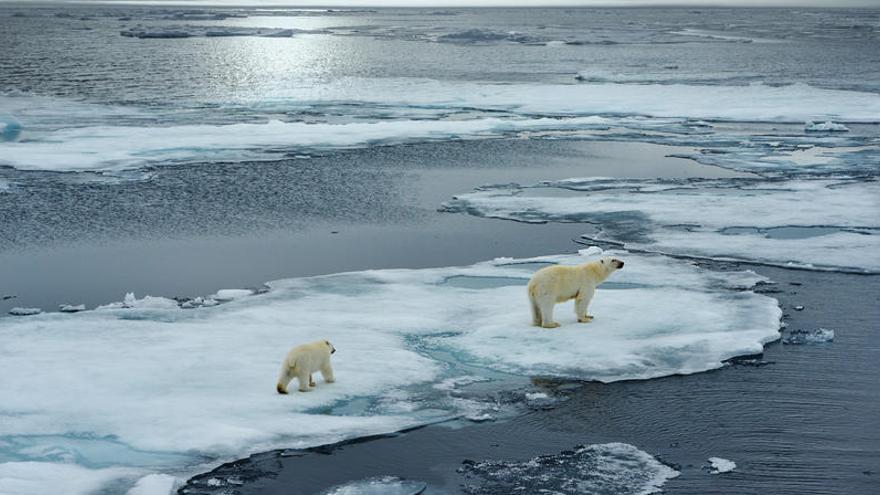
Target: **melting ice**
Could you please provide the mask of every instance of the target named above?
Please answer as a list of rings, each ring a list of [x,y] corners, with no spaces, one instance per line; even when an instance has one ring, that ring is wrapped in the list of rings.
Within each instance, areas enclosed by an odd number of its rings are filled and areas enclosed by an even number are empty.
[[[612,284],[597,293],[592,308],[597,320],[587,325],[577,324],[570,303],[556,308],[562,327],[552,332],[531,326],[524,285],[538,265],[583,262],[601,252],[595,248],[578,255],[554,256],[525,260],[501,259],[472,266],[414,270],[376,270],[270,282],[268,292],[235,298],[217,306],[182,309],[171,299],[126,297],[126,301],[76,313],[51,313],[1,321],[0,330],[0,397],[0,493],[51,493],[56,480],[45,473],[62,473],[72,493],[86,493],[101,486],[118,492],[167,483],[167,478],[143,478],[150,475],[186,476],[222,461],[273,448],[301,448],[459,416],[482,414],[478,398],[466,401],[450,396],[450,390],[472,383],[502,387],[499,376],[549,375],[609,381],[693,373],[720,367],[730,357],[761,352],[763,344],[779,338],[780,309],[774,299],[745,290],[763,279],[751,272],[713,272],[658,255],[612,252],[628,262]],[[292,344],[329,338],[339,351],[333,356],[337,383],[319,384],[314,392],[280,396],[273,391],[279,362]],[[489,280],[482,284],[449,283],[464,278]]]
[[[629,249],[633,249],[726,260],[740,260],[800,268],[878,273],[880,267],[880,182],[842,179],[760,181],[750,180],[641,180],[593,178],[547,182],[531,186],[490,186],[471,193],[458,196],[444,205],[444,210],[526,222],[580,222],[597,224],[602,230],[598,237],[623,243]],[[572,191],[567,195],[558,195],[559,190]]]

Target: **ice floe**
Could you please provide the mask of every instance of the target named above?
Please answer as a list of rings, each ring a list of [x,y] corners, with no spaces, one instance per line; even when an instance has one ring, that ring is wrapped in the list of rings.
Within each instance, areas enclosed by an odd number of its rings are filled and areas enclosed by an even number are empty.
[[[273,38],[288,38],[294,35],[295,29],[280,29],[224,26],[209,26],[175,25],[176,26],[153,27],[139,26],[133,27],[120,31],[121,36],[145,39],[157,38],[162,39],[200,37],[222,37],[249,36]]]
[[[42,309],[38,308],[28,307],[14,307],[9,310],[8,314],[15,316],[28,316],[37,315],[42,313]]]
[[[22,169],[62,171],[117,170],[159,163],[281,159],[308,149],[330,149],[419,141],[487,138],[514,135],[551,138],[562,137],[605,139],[633,139],[695,146],[725,143],[732,149],[717,155],[700,157],[700,162],[746,166],[758,156],[760,166],[767,169],[790,168],[783,155],[780,163],[771,162],[794,143],[792,136],[773,136],[765,141],[784,143],[783,149],[729,136],[718,135],[704,123],[708,121],[783,122],[791,123],[816,120],[842,122],[876,122],[880,113],[880,94],[817,88],[802,84],[773,86],[759,84],[718,86],[678,84],[497,84],[408,78],[371,79],[345,78],[314,86],[268,89],[256,96],[240,95],[240,101],[194,102],[190,108],[160,116],[143,109],[103,106],[34,97],[0,97],[0,110],[17,115],[28,137],[0,142],[0,164]],[[811,132],[797,137],[809,147],[817,144],[865,146],[865,141],[854,136],[844,142],[840,136]],[[214,106],[234,107],[236,111],[218,116]],[[348,120],[331,117],[342,114],[356,116]],[[876,157],[867,161],[878,167]],[[156,126],[157,118],[168,125]]]
[[[717,457],[710,457],[708,460],[710,464],[711,474],[719,474],[726,473],[732,471],[736,468],[736,464],[732,461],[723,458]]]
[[[594,238],[624,243],[625,248],[714,259],[750,261],[781,266],[820,270],[836,270],[877,273],[880,267],[880,181],[819,179],[815,180],[647,180],[591,178],[546,182],[529,186],[488,186],[474,192],[457,196],[443,205],[445,211],[527,222],[577,222],[594,224],[601,232]],[[564,195],[559,194],[560,189],[571,192]]]
[[[1,144],[0,164],[8,164],[20,169],[63,171],[106,170],[131,168],[153,162],[182,162],[224,160],[267,160],[284,158],[287,150],[299,147],[322,148],[342,148],[375,144],[390,144],[416,140],[425,140],[490,137],[523,130],[560,128],[570,125],[590,125],[599,122],[600,118],[583,117],[567,119],[544,118],[534,119],[503,119],[493,118],[451,121],[437,120],[418,120],[382,121],[369,123],[325,124],[273,121],[263,124],[193,125],[166,127],[109,126],[68,128],[47,133],[39,139]]]
[[[831,122],[833,121],[817,122],[807,121],[804,130],[807,132],[848,132],[849,128],[842,124]]]
[[[588,325],[576,324],[573,309],[564,304],[556,310],[563,327],[552,332],[531,326],[524,286],[536,267],[552,263],[579,263],[602,253],[594,249],[575,254],[521,260],[501,259],[469,266],[413,270],[376,270],[269,282],[269,291],[206,308],[181,309],[173,299],[127,295],[124,301],[73,314],[49,313],[0,323],[0,393],[1,474],[38,462],[42,473],[71,468],[84,478],[123,493],[148,473],[181,477],[230,458],[279,447],[300,448],[366,435],[382,433],[452,417],[494,418],[505,413],[495,404],[480,404],[481,394],[462,396],[468,383],[481,387],[502,386],[497,376],[549,375],[611,381],[693,373],[721,367],[726,359],[737,355],[760,353],[764,343],[777,339],[781,313],[775,299],[745,290],[764,278],[749,272],[714,272],[658,255],[612,252],[628,261],[615,283],[598,292],[592,308],[597,320]],[[307,394],[277,395],[273,389],[278,366],[289,346],[319,338],[332,339],[338,351],[333,359],[337,382]],[[447,284],[455,278],[518,279],[520,284]],[[58,373],[58,362],[77,363],[76,372]],[[17,474],[0,475],[0,483],[16,483]],[[90,469],[95,466],[113,466],[111,471]],[[523,390],[513,394],[524,402]]]
[[[631,445],[623,443],[608,443],[575,447],[574,449],[557,454],[540,456],[524,462],[488,461],[465,461],[459,472],[465,476],[464,493],[476,495],[507,495],[517,493],[606,493],[647,494],[659,492],[666,481],[679,475],[678,471],[660,462],[649,454]]]
[[[73,313],[86,310],[85,304],[74,305],[64,304],[59,306],[59,311],[65,313]]]

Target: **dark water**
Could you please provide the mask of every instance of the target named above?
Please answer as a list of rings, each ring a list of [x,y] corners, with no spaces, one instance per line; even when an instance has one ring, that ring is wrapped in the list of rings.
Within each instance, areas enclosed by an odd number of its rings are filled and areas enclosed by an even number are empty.
[[[779,300],[786,314],[787,334],[795,330],[835,329],[834,342],[801,345],[769,344],[762,355],[739,359],[722,369],[694,375],[607,384],[593,383],[570,383],[532,379],[549,394],[568,398],[549,409],[537,408],[510,421],[461,427],[431,426],[394,436],[297,452],[270,452],[228,464],[194,479],[181,493],[221,493],[204,489],[204,480],[236,478],[246,481],[243,487],[225,487],[226,493],[257,494],[318,493],[343,482],[387,474],[427,482],[431,493],[461,493],[472,481],[458,472],[465,460],[523,461],[540,455],[555,454],[582,444],[624,442],[636,445],[682,472],[663,486],[664,494],[875,494],[880,472],[880,369],[876,365],[880,352],[876,323],[880,317],[880,287],[878,277],[782,270],[761,266],[758,271],[776,281],[763,290]],[[707,468],[709,456],[733,460],[737,466],[733,472],[712,476]],[[491,483],[476,493],[494,493]]]

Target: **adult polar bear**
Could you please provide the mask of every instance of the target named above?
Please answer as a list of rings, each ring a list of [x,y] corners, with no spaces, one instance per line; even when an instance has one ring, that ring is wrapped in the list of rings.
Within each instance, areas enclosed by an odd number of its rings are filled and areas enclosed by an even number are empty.
[[[593,317],[587,314],[588,307],[594,294],[596,287],[604,281],[615,271],[623,267],[625,262],[609,256],[601,259],[573,266],[554,265],[540,269],[533,276],[528,285],[528,292],[530,300],[533,320],[533,325],[548,328],[555,328],[561,326],[553,320],[553,312],[554,304],[576,299],[575,309],[578,322],[585,323],[592,321]]]
[[[330,362],[331,356],[336,350],[328,340],[319,340],[314,342],[297,346],[290,350],[283,361],[277,382],[276,389],[279,394],[287,394],[287,386],[294,377],[298,378],[299,392],[309,392],[316,385],[312,378],[312,373],[320,371],[326,383],[333,383],[335,380]]]

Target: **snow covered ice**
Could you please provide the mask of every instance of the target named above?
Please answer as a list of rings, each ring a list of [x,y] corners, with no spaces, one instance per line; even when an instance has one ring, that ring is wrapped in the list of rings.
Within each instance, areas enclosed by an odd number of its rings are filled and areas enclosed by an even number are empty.
[[[269,292],[235,299],[213,307],[180,308],[174,300],[159,297],[126,295],[125,300],[74,314],[50,313],[5,321],[0,326],[0,395],[5,399],[0,411],[0,457],[0,487],[22,482],[43,489],[53,482],[38,474],[66,468],[83,488],[70,493],[86,493],[98,486],[116,486],[123,493],[150,474],[184,477],[226,460],[274,448],[302,448],[466,415],[497,414],[492,408],[449,397],[450,390],[476,383],[488,387],[500,372],[522,376],[545,375],[611,381],[693,373],[721,367],[724,360],[737,355],[760,353],[765,343],[779,338],[780,310],[775,299],[743,290],[764,279],[751,272],[713,272],[658,255],[609,252],[626,260],[626,268],[614,276],[621,285],[599,290],[593,304],[596,321],[588,325],[576,324],[573,308],[561,304],[556,311],[562,327],[551,332],[531,326],[524,286],[537,264],[582,262],[602,253],[596,248],[579,255],[552,256],[526,260],[500,259],[470,266],[412,270],[376,270],[269,282]],[[338,350],[333,359],[337,383],[319,386],[313,393],[282,396],[273,392],[277,368],[290,346],[322,338],[330,339]],[[59,362],[89,363],[74,373],[59,373]],[[489,279],[485,284],[472,286],[448,283],[461,278]],[[491,283],[497,279],[521,281],[519,285]],[[468,372],[460,373],[455,362],[468,363]],[[162,480],[141,481],[142,487]],[[23,488],[12,493],[34,493]]]
[[[850,130],[844,125],[832,122],[833,121],[817,122],[808,121],[805,125],[805,131],[810,132],[846,132]]]
[[[880,194],[880,182],[836,179],[767,181],[759,180],[647,180],[592,178],[545,182],[529,186],[488,186],[474,192],[457,196],[443,205],[446,211],[527,222],[575,222],[596,224],[601,228],[600,239],[623,242],[626,248],[714,259],[750,261],[788,267],[880,273]]]
[[[352,482],[332,488],[320,495],[420,495],[425,489],[427,484],[417,481],[405,480],[392,476],[385,476],[359,481]]]
[[[711,474],[719,474],[726,473],[732,471],[736,468],[736,464],[732,461],[723,458],[717,457],[710,457],[708,460],[710,464],[711,470]]]

